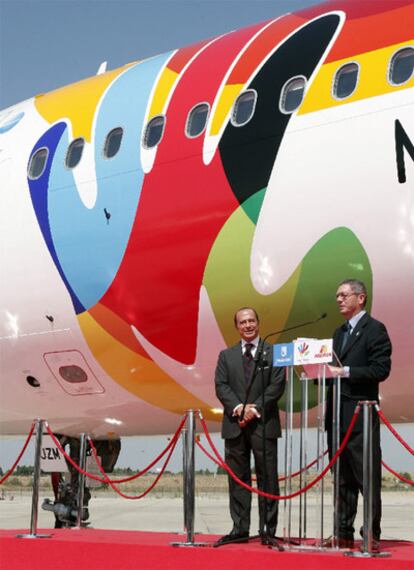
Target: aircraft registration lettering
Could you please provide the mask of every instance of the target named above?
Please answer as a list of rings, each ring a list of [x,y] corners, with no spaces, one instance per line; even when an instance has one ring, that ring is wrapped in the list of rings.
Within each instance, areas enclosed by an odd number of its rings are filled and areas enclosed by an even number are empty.
[[[396,155],[397,171],[398,181],[405,184],[406,180],[405,155],[404,148],[414,162],[414,145],[411,141],[404,128],[398,119],[395,122],[395,135]]]
[[[41,463],[41,467],[42,471],[49,473],[54,472],[67,472],[68,468],[65,460],[62,454],[59,449],[50,436],[45,434],[42,438],[42,446],[40,455]]]

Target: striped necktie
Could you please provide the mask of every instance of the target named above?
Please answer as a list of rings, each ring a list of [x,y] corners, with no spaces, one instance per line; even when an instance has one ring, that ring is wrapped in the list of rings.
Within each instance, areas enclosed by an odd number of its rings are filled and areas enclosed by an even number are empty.
[[[246,343],[245,346],[245,350],[243,356],[243,365],[245,376],[246,382],[250,381],[253,369],[253,360],[252,349],[254,348],[254,344],[250,343]]]

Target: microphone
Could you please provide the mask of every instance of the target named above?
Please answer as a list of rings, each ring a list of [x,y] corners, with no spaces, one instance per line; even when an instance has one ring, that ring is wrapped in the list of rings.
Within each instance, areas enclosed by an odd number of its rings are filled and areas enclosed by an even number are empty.
[[[254,359],[254,368],[253,373],[246,391],[246,395],[245,399],[241,413],[239,417],[239,423],[243,423],[244,414],[250,392],[255,378],[256,372],[259,366],[261,359],[265,357],[265,355],[267,359],[267,354],[265,350],[264,344],[267,339],[272,336],[300,328],[307,325],[314,324],[322,320],[327,317],[327,312],[323,312],[318,318],[308,321],[304,322],[300,324],[289,327],[276,331],[270,333],[263,338],[259,344]],[[268,367],[271,364],[267,364]]]
[[[257,351],[254,359],[256,362],[260,360],[263,355],[264,357],[264,345],[265,341],[272,336],[293,330],[312,324],[314,324],[327,317],[327,312],[324,312],[317,318],[313,320],[304,322],[299,324],[276,331],[270,333],[263,338],[262,344]]]
[[[263,338],[265,342],[269,337],[286,332],[300,328],[307,325],[314,324],[322,320],[327,317],[327,312],[324,312],[317,318],[313,320],[309,321],[279,330],[279,331],[272,332],[267,335]]]

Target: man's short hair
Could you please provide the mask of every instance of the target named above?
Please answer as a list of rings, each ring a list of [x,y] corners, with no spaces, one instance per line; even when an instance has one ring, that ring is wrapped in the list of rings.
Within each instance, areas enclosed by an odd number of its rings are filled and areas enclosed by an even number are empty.
[[[363,305],[365,307],[367,300],[367,290],[365,285],[362,281],[352,278],[354,279],[346,279],[339,283],[339,287],[343,285],[349,285],[354,293],[358,294],[364,294],[365,296],[364,302]]]
[[[260,321],[257,311],[252,307],[241,307],[235,312],[234,317],[234,323],[236,327],[237,325],[237,315],[240,311],[249,310],[253,311],[255,315],[257,322],[261,322]]]

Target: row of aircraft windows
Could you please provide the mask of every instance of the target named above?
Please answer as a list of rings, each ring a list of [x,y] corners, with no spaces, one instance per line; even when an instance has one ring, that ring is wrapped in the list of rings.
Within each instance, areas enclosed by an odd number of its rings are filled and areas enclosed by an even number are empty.
[[[388,80],[390,84],[397,86],[404,84],[412,78],[414,69],[414,47],[408,47],[400,50],[391,57],[388,74]],[[351,96],[357,88],[360,68],[357,62],[343,64],[336,72],[332,84],[332,96],[338,100],[343,100]],[[288,80],[282,89],[279,100],[279,110],[285,114],[291,114],[299,108],[303,100],[307,79],[303,76],[295,76]],[[255,90],[251,89],[242,93],[236,100],[233,106],[231,117],[231,123],[236,127],[242,127],[250,121],[254,114],[258,95]],[[210,104],[201,102],[191,109],[186,122],[185,133],[188,138],[195,138],[201,135],[205,130],[210,111]],[[153,118],[148,122],[143,139],[143,146],[148,149],[156,147],[160,142],[164,132],[166,119],[164,115],[160,115]],[[103,157],[110,160],[119,152],[123,136],[123,130],[120,126],[111,130],[106,137],[103,149]],[[34,153],[29,165],[28,173],[29,179],[37,179],[42,175],[46,167],[48,152],[48,148],[44,147]],[[76,138],[69,146],[66,154],[65,165],[69,170],[75,168],[81,160],[84,147],[84,138]]]

